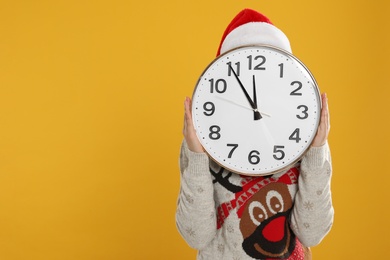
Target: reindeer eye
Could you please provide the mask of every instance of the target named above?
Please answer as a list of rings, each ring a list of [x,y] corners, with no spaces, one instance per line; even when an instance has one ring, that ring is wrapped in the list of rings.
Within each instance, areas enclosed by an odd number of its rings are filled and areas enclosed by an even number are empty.
[[[282,195],[279,192],[272,190],[268,192],[266,198],[267,205],[270,211],[274,214],[285,211],[284,210],[284,203]]]
[[[255,225],[259,226],[261,223],[263,221],[269,217],[265,208],[261,203],[257,201],[253,201],[249,206],[249,214],[252,221]]]

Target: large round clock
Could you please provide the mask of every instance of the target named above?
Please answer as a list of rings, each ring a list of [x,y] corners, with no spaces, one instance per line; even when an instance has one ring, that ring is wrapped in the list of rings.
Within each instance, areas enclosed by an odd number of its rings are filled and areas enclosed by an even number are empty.
[[[316,81],[305,65],[292,54],[271,46],[263,45],[239,47],[216,58],[203,72],[198,81],[193,94],[192,109],[193,121],[197,136],[208,155],[219,164],[230,171],[245,175],[268,175],[285,169],[299,160],[310,146],[313,139],[316,134],[320,118],[321,104],[321,98]]]

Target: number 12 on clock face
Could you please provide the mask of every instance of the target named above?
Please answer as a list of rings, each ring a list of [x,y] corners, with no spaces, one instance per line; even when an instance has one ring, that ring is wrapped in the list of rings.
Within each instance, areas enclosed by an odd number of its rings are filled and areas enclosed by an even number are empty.
[[[222,166],[237,173],[249,175],[267,175],[284,169],[299,160],[310,145],[317,130],[320,115],[321,103],[318,87],[314,78],[308,69],[294,55],[269,46],[248,46],[233,50],[218,57],[207,67],[197,82],[193,95],[193,105],[192,110],[195,129],[198,137],[205,150],[213,160]]]

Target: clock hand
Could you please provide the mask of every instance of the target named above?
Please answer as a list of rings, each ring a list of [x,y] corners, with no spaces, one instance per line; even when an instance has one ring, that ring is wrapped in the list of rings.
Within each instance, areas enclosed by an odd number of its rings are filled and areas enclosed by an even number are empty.
[[[265,121],[259,121],[262,122],[261,125],[262,130],[264,135],[265,136],[267,141],[270,146],[271,144],[271,146],[275,144],[275,141],[271,133],[265,123]]]
[[[229,99],[227,99],[223,97],[218,95],[219,96],[215,96],[215,98],[228,102],[241,107],[245,109],[253,111],[253,109],[247,106],[234,101]],[[271,117],[271,115],[267,113],[260,111],[259,111],[261,115],[268,116],[266,117]]]
[[[229,63],[229,66],[234,75],[238,82],[247,99],[251,106],[254,112],[254,120],[258,120],[262,118],[260,113],[257,108],[257,106],[252,100],[246,90],[239,78],[237,74],[235,72],[231,65]]]
[[[256,86],[255,79],[255,75],[253,75],[253,97],[254,95],[253,99],[254,99],[253,101],[257,108],[258,105],[257,104]]]
[[[253,101],[256,108],[255,110],[254,108],[254,111],[258,110],[257,98],[256,91],[255,76],[254,74],[253,77],[253,97],[254,101]],[[258,116],[257,117],[255,112],[254,116],[254,120],[257,120],[261,119],[261,114],[259,114],[260,117],[258,119]]]

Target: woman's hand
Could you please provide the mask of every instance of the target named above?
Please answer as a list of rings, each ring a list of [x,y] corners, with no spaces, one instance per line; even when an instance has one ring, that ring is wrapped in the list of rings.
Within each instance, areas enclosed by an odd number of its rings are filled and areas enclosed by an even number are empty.
[[[193,125],[191,109],[192,102],[190,98],[186,97],[184,104],[185,112],[184,121],[183,134],[186,141],[189,149],[193,152],[202,153],[204,152],[204,150],[198,139]]]
[[[328,106],[328,101],[326,93],[321,94],[322,100],[322,105],[320,123],[318,128],[317,133],[312,143],[313,148],[314,147],[319,147],[325,144],[327,140],[330,129],[330,122]]]

